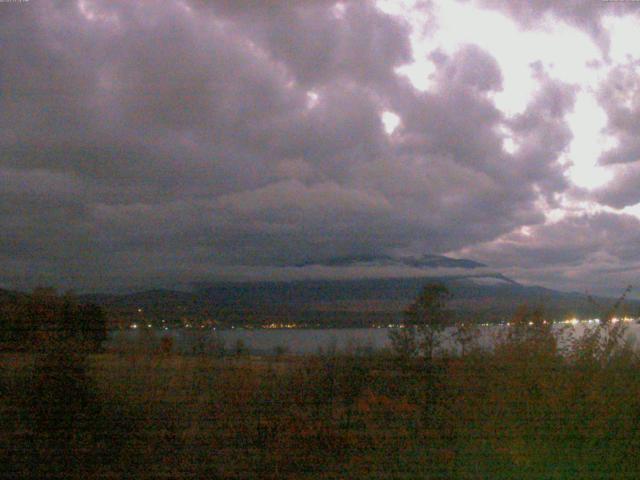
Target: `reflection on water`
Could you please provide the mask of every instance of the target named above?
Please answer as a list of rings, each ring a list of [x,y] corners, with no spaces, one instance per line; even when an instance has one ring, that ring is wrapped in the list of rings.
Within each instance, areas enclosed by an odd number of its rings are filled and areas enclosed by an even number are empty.
[[[316,353],[320,351],[329,351],[378,350],[390,347],[389,328],[312,329],[267,329],[247,330],[241,328],[228,330],[178,329],[162,331],[143,328],[139,329],[111,332],[106,347],[113,350],[126,351],[142,350],[153,351],[159,348],[161,338],[166,337],[172,338],[175,351],[187,354],[192,353],[217,354],[223,349],[230,352],[240,349],[254,354],[293,353]],[[482,348],[491,348],[497,336],[510,327],[504,325],[480,326],[477,341]],[[566,330],[560,335],[561,343],[572,333],[578,337],[588,328],[594,328],[593,325],[578,323],[566,325],[556,325],[555,328]],[[456,350],[457,346],[451,337],[451,331],[444,331],[442,348],[448,350]],[[628,324],[627,335],[632,342],[640,333],[640,325],[636,323]]]

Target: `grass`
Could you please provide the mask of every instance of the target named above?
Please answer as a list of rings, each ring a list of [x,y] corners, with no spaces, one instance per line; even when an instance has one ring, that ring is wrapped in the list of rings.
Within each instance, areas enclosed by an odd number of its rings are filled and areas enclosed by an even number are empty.
[[[574,341],[562,355],[550,330],[523,329],[516,336],[503,339],[492,352],[473,350],[464,356],[437,358],[430,362],[420,358],[401,358],[385,353],[340,354],[264,357],[230,357],[165,355],[148,353],[50,357],[27,354],[0,355],[0,440],[4,446],[0,460],[5,478],[125,478],[518,478],[637,478],[640,471],[640,358],[622,343],[607,344],[605,336]]]

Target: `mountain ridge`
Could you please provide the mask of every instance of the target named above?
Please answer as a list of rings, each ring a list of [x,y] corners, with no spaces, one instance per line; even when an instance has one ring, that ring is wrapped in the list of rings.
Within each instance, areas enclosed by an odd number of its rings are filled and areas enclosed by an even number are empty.
[[[475,260],[453,258],[445,256],[432,254],[424,254],[421,256],[402,256],[380,255],[353,255],[334,257],[323,260],[310,260],[298,263],[294,265],[295,267],[318,266],[328,266],[335,267],[356,266],[364,264],[395,265],[403,265],[418,268],[456,268],[473,269],[488,266]]]
[[[192,292],[155,289],[123,295],[80,295],[82,301],[91,301],[114,311],[143,311],[154,315],[229,318],[239,326],[244,320],[260,324],[277,318],[296,319],[314,318],[314,324],[322,325],[322,318],[331,317],[331,326],[352,326],[356,316],[358,325],[365,326],[384,317],[389,322],[401,319],[403,310],[427,283],[444,283],[452,293],[451,308],[459,317],[487,321],[503,321],[509,319],[521,304],[543,308],[548,315],[555,319],[579,316],[592,318],[603,313],[596,304],[606,305],[613,304],[615,298],[595,297],[595,302],[579,292],[563,292],[540,286],[523,285],[501,274],[493,273],[433,277],[346,279],[333,280],[243,281],[203,282],[195,284]],[[492,284],[481,284],[476,280],[490,278],[498,281]],[[626,304],[640,309],[640,301],[627,300]]]

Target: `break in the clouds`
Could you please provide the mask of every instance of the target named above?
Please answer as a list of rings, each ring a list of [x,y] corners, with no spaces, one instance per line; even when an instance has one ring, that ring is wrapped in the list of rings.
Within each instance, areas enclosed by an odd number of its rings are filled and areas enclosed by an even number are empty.
[[[630,208],[637,204],[639,118],[637,56],[618,63],[609,53],[617,40],[607,28],[608,18],[638,18],[636,5],[611,5],[607,2],[522,2],[464,2],[444,0],[394,8],[394,2],[342,1],[263,2],[172,0],[158,1],[42,0],[0,4],[0,253],[2,286],[25,288],[44,283],[86,289],[256,275],[315,275],[316,270],[295,265],[320,265],[335,257],[414,256],[459,253],[510,272],[518,279],[566,287],[607,270],[606,282],[627,282],[640,263],[635,251],[640,225]],[[546,34],[549,25],[565,29],[556,37],[559,45],[572,35],[586,35],[597,48],[592,77],[582,82],[563,75],[543,57],[508,61],[482,37],[451,43],[456,34],[438,16],[459,7],[491,12],[514,26],[513,44],[520,35]],[[582,139],[573,117],[587,97],[607,116],[605,134],[612,142],[598,154],[599,164],[610,171],[613,179],[593,190],[577,185],[571,169],[584,160],[572,154]],[[513,91],[515,71],[525,74],[534,88]],[[505,109],[505,98],[517,98],[523,108]],[[580,244],[570,240],[577,232],[590,240]]]
[[[607,52],[610,46],[610,33],[605,24],[606,17],[612,15],[637,14],[637,6],[634,1],[616,0],[538,0],[534,1],[528,0],[477,0],[477,5],[502,11],[526,29],[537,29],[544,28],[548,25],[550,20],[554,20],[564,22],[590,35],[599,47]]]

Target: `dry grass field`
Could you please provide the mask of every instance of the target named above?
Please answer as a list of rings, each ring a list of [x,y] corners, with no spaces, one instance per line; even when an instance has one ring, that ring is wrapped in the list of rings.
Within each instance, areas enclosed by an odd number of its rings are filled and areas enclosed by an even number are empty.
[[[223,358],[170,354],[104,354],[82,355],[73,352],[5,354],[0,357],[0,395],[1,474],[6,478],[499,478],[637,478],[640,471],[640,359],[637,354],[615,338],[609,342],[603,332],[574,341],[569,350],[559,352],[550,331],[525,331],[504,340],[491,352],[472,351],[463,356],[447,358],[402,358],[388,352],[267,357],[229,356]]]

